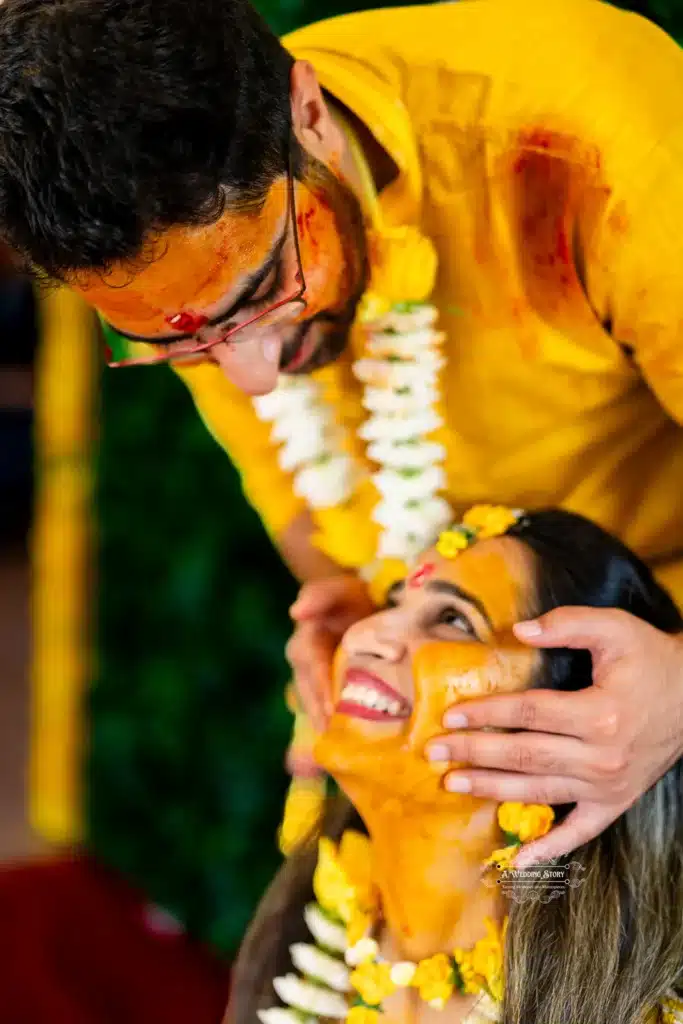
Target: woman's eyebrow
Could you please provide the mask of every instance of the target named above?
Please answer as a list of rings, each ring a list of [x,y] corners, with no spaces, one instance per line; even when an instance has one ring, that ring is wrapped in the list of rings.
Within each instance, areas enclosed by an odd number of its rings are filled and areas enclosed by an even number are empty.
[[[494,631],[494,626],[486,609],[480,599],[470,593],[454,583],[444,580],[434,580],[425,584],[425,589],[432,593],[443,594],[455,597],[477,608],[491,630]]]
[[[261,266],[251,273],[247,278],[242,288],[228,309],[207,320],[205,326],[217,326],[234,315],[240,307],[248,303],[263,282],[276,266],[281,257],[283,248],[288,234],[289,226],[289,221],[287,221],[281,234],[275,242]],[[181,341],[193,339],[194,333],[183,333],[158,337],[142,336],[125,332],[112,325],[109,325],[117,334],[128,340],[151,344],[166,345]]]

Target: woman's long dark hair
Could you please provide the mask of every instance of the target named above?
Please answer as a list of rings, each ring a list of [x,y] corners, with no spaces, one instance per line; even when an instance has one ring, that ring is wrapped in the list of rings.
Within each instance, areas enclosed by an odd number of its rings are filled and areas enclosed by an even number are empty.
[[[646,1012],[670,989],[683,985],[683,794],[680,761],[606,831],[563,860],[578,863],[582,883],[551,902],[511,902],[506,948],[506,982],[502,1024],[643,1024]],[[536,599],[531,614],[540,614],[560,606],[575,605],[622,609],[670,634],[683,630],[683,619],[670,597],[656,582],[648,568],[620,542],[584,518],[563,510],[532,512],[507,532],[531,548],[536,557]],[[230,1024],[256,1024],[256,1011],[274,1004],[273,978],[291,969],[290,944],[310,938],[303,920],[303,908],[311,900],[317,836],[313,836],[282,867],[261,904],[246,937],[237,965],[229,1016]],[[591,659],[586,651],[544,650],[538,686],[575,691],[591,684]],[[363,828],[357,814],[344,799],[331,800],[319,832],[335,839],[348,827]],[[646,702],[648,680],[643,678],[643,698]],[[568,809],[556,808],[560,817]]]

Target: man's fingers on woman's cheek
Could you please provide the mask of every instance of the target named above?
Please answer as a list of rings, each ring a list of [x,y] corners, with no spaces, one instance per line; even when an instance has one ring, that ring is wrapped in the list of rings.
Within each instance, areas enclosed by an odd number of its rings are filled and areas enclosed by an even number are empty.
[[[504,734],[474,730],[463,732],[456,732],[439,737],[426,746],[427,760],[457,762],[481,769],[505,770],[514,773],[525,773],[543,776],[572,776],[590,781],[596,777],[594,765],[599,755],[586,744],[575,738],[541,733],[519,732]]]
[[[504,802],[512,801],[521,803],[560,804],[574,803],[586,797],[590,791],[588,786],[579,780],[560,777],[518,775],[502,771],[469,770],[446,773],[443,784],[447,791],[457,793],[468,793],[477,797]]]
[[[542,690],[532,690],[524,693],[504,695],[493,695],[484,699],[468,701],[466,706],[459,704],[449,709],[444,716],[443,726],[448,729],[479,729],[483,727],[490,727],[565,734],[579,737],[583,735],[589,719],[589,708],[584,708],[581,694]]]

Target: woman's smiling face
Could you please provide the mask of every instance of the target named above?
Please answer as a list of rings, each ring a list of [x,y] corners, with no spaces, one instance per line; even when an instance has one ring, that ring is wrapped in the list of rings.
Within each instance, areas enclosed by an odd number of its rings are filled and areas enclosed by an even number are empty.
[[[532,684],[539,655],[516,640],[511,626],[525,617],[533,607],[535,570],[533,556],[523,543],[507,536],[478,542],[453,559],[444,559],[434,551],[427,552],[411,577],[392,589],[386,608],[348,629],[335,662],[335,712],[327,732],[319,744],[318,755],[326,769],[341,777],[347,771],[382,775],[387,787],[402,790],[409,785],[422,789],[421,780],[434,779],[434,769],[423,761],[424,744],[443,732],[443,716],[448,707],[463,700],[488,694],[524,690]],[[404,772],[413,761],[413,771]]]

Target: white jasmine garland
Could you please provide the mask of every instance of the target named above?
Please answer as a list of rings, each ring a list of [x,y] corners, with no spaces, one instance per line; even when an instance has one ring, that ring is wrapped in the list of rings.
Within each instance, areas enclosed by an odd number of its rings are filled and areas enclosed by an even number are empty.
[[[409,987],[415,975],[417,968],[415,964],[411,962],[405,961],[394,964],[391,969],[390,974],[391,981],[399,988]]]
[[[377,941],[369,937],[362,938],[346,951],[345,959],[347,964],[354,967],[377,958],[379,954],[379,947]]]
[[[283,470],[294,473],[294,492],[305,500],[313,508],[333,507],[347,500],[353,492],[356,481],[355,467],[351,458],[345,453],[344,434],[335,421],[333,410],[325,403],[322,389],[316,381],[306,377],[281,375],[275,390],[269,394],[252,399],[257,416],[264,421],[272,423],[271,436],[273,441],[280,444],[279,461]]]
[[[295,974],[274,978],[273,985],[276,993],[283,1002],[294,1009],[306,1013],[337,1020],[344,1020],[348,1012],[348,1005],[346,1000],[342,995],[314,984],[304,981]]]
[[[321,947],[333,952],[345,953],[347,947],[346,930],[343,926],[333,923],[316,904],[312,903],[306,906],[304,910],[304,920],[313,937]]]
[[[262,1024],[317,1024],[318,1018],[313,1016],[305,1016],[297,1011],[280,1007],[274,1007],[264,1010],[257,1010],[257,1015]]]
[[[323,982],[330,988],[338,992],[350,992],[350,971],[342,961],[322,951],[313,945],[298,942],[290,947],[293,965],[304,975],[316,981]]]
[[[446,486],[444,447],[429,436],[444,423],[437,410],[440,395],[439,374],[444,362],[440,349],[445,336],[436,330],[437,310],[429,304],[406,304],[397,306],[365,327],[367,335],[364,357],[356,361],[352,371],[365,385],[361,404],[369,414],[357,433],[367,444],[367,455],[378,467],[371,477],[381,497],[372,517],[382,528],[376,558],[396,558],[410,562],[432,543],[453,518],[449,505],[439,494]],[[279,461],[283,469],[294,474],[294,492],[313,509],[331,508],[344,503],[354,492],[360,473],[332,409],[326,404],[322,387],[313,378],[282,375],[274,393],[253,399],[257,415],[272,424],[271,437],[280,446]]]

